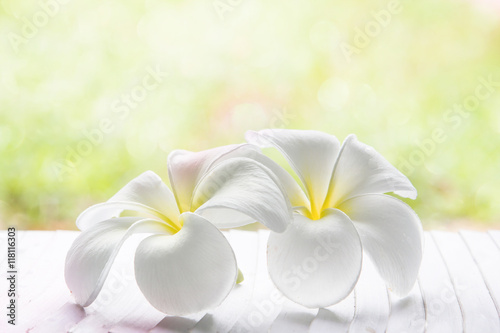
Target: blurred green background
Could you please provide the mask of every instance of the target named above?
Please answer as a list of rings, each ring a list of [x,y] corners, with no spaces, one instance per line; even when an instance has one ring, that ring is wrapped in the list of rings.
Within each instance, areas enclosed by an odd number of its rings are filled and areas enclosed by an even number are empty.
[[[131,179],[149,168],[167,179],[166,156],[173,149],[201,150],[223,144],[242,142],[245,130],[277,127],[321,130],[343,138],[355,132],[360,140],[373,146],[410,177],[420,194],[412,204],[427,228],[498,228],[500,219],[500,6],[493,1],[428,0],[286,1],[243,0],[148,0],[144,1],[2,0],[0,8],[0,218],[4,226],[11,224],[30,229],[75,229],[74,220],[86,206],[106,200]]]

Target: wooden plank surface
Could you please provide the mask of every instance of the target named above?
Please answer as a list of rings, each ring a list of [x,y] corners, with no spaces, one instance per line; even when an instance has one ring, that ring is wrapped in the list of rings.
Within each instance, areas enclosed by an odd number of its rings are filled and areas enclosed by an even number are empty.
[[[453,332],[463,332],[462,313],[453,286],[443,259],[433,239],[430,234],[426,233],[424,254],[419,274],[418,281],[424,301],[426,328],[426,332],[430,333]]]
[[[68,301],[70,297],[64,281],[64,262],[66,253],[77,234],[73,232],[61,231],[57,231],[46,235],[42,232],[38,232],[33,236],[29,233],[20,241],[18,286],[19,292],[19,312],[21,316],[19,320],[20,328],[24,330],[32,329],[47,318],[58,308]],[[22,246],[24,244],[35,244],[36,250],[32,251]],[[37,243],[42,239],[42,243]]]
[[[420,289],[419,283],[417,282],[406,298],[402,298],[398,297],[391,293],[389,293],[390,307],[390,313],[386,333],[423,333],[425,330],[425,312],[424,303]]]
[[[356,304],[355,302],[354,291],[345,299],[339,303],[326,308],[319,309],[317,316],[311,323],[309,331],[312,332],[324,333],[337,332],[347,332],[349,328],[350,324],[354,317]]]
[[[459,234],[435,231],[431,233],[443,258],[453,284],[462,313],[464,331],[472,333],[493,332],[500,332],[500,320],[493,301],[488,290],[481,274],[473,258],[466,245]]]
[[[377,273],[371,260],[365,255],[363,259],[362,271],[358,282],[355,288],[356,307],[354,316],[349,328],[349,333],[361,333],[369,332],[374,333],[385,332],[387,327],[390,310],[389,297],[387,288],[381,278]]]
[[[275,319],[280,313],[284,299],[280,292],[275,288],[270,279],[267,272],[266,254],[267,252],[267,242],[269,235],[268,231],[258,230],[257,264],[255,282],[252,294],[252,299],[231,329],[232,332],[268,332]]]
[[[482,275],[484,281],[495,305],[498,314],[500,317],[500,248],[495,243],[488,233],[472,231],[461,231],[460,234],[465,242],[472,256]]]
[[[244,282],[235,288],[221,306],[208,312],[185,317],[168,316],[154,309],[146,300],[136,285],[133,273],[133,253],[141,237],[132,237],[121,250],[100,295],[91,306],[84,308],[75,304],[64,282],[64,262],[67,251],[79,232],[69,231],[18,231],[18,261],[19,267],[18,284],[19,296],[18,323],[16,327],[7,326],[4,319],[0,325],[0,332],[15,333],[19,332],[46,333],[69,332],[193,332],[391,332],[500,332],[500,231],[479,232],[463,231],[458,233],[436,232],[426,233],[424,257],[417,284],[406,298],[398,298],[386,289],[371,262],[365,258],[362,274],[354,292],[341,302],[325,309],[307,309],[288,300],[274,287],[267,273],[266,255],[268,231],[252,232],[233,230],[225,233],[235,252],[239,266],[245,277]],[[2,267],[6,266],[6,256],[3,250],[0,260]],[[0,240],[5,241],[6,233],[1,231]]]

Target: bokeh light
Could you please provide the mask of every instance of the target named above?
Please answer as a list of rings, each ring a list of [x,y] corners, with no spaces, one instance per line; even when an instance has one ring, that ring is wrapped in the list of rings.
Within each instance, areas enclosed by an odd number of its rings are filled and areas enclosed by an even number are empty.
[[[166,159],[172,149],[200,150],[223,144],[242,142],[245,130],[277,127],[322,130],[344,139],[350,132],[358,135],[359,139],[375,147],[410,178],[420,193],[417,201],[406,201],[417,211],[426,227],[448,227],[459,221],[476,228],[498,228],[500,217],[500,8],[494,1],[426,0],[415,2],[404,0],[312,1],[215,0],[75,1],[67,0],[5,0],[0,2],[0,107],[0,219],[4,225],[13,224],[32,229],[73,229],[76,216],[89,205],[107,199],[132,178],[150,168],[167,180]]]

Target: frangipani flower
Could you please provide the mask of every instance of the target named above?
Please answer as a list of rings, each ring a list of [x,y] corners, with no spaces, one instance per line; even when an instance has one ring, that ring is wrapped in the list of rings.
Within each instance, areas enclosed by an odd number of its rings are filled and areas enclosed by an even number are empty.
[[[83,212],[77,219],[77,226],[83,231],[74,242],[67,255],[65,271],[66,281],[78,304],[88,306],[95,300],[102,287],[117,253],[127,237],[135,233],[154,233],[141,241],[136,251],[134,263],[137,284],[148,301],[162,312],[174,315],[182,315],[201,311],[219,305],[235,285],[238,273],[237,263],[231,247],[218,227],[224,228],[241,226],[258,220],[275,232],[283,232],[291,219],[291,208],[273,172],[253,159],[245,157],[259,155],[259,148],[246,144],[221,147],[201,152],[175,151],[170,154],[168,160],[168,172],[173,191],[169,189],[155,173],[148,171],[133,180],[106,202],[92,206]],[[119,217],[124,210],[128,216]]]
[[[281,172],[277,174],[286,190],[294,210],[294,220],[285,232],[280,234],[272,232],[268,242],[268,268],[270,276],[276,286],[285,296],[298,303],[312,308],[329,306],[342,300],[353,290],[361,271],[363,251],[370,257],[389,288],[398,295],[405,295],[410,291],[416,280],[422,257],[422,228],[419,218],[411,208],[400,200],[384,193],[392,192],[402,197],[416,199],[417,192],[408,179],[372,148],[358,141],[354,135],[349,135],[341,146],[334,136],[315,131],[287,130],[263,130],[258,132],[248,131],[246,137],[248,142],[263,147],[276,147],[286,159],[299,178],[303,188],[288,174]]]

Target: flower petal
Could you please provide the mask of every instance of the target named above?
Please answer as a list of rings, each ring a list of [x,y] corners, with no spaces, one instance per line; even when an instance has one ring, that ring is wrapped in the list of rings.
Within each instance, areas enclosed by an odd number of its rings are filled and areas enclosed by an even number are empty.
[[[390,289],[399,295],[406,295],[412,288],[416,280],[422,259],[423,243],[423,235],[422,226],[416,213],[407,205],[399,199],[384,194],[371,194],[357,197],[347,200],[339,206],[352,220],[361,238],[364,249],[371,258],[380,274]]]
[[[343,201],[355,196],[369,194],[393,192],[402,197],[414,199],[417,197],[417,192],[407,177],[393,166],[381,155],[373,148],[365,144],[358,141],[355,135],[350,135],[345,140],[342,147],[330,181],[330,188],[324,208],[335,207]]]
[[[251,159],[242,157],[226,160],[215,167],[201,179],[199,185],[195,191],[192,208],[199,214],[203,216],[220,228],[225,228],[241,226],[255,221],[259,221],[271,229],[280,232],[285,230],[291,219],[291,206],[282,189],[279,181],[273,173],[263,165]]]
[[[131,181],[120,190],[110,199],[105,203],[94,205],[81,213],[76,222],[79,229],[84,230],[101,221],[109,219],[113,217],[118,217],[123,210],[132,210],[140,213],[145,217],[153,217],[171,221],[173,225],[176,225],[179,214],[175,199],[170,189],[166,186],[158,175],[151,171],[146,171]]]
[[[305,207],[310,212],[310,204],[309,200],[304,192],[300,186],[297,182],[287,171],[274,161],[260,152],[252,154],[249,154],[249,157],[264,165],[274,173],[279,180],[293,208],[294,207]]]
[[[67,254],[65,268],[65,277],[67,285],[73,294],[77,303],[83,306],[88,306],[95,300],[103,285],[113,262],[120,248],[126,239],[134,233],[143,232],[168,233],[168,230],[162,222],[135,217],[123,217],[99,222],[81,233],[75,240]]]
[[[243,213],[237,210],[225,207],[221,205],[213,206],[208,206],[208,205],[195,212],[212,223],[220,229],[235,228],[253,223],[258,222],[258,220]]]
[[[258,149],[250,144],[235,144],[215,148],[198,152],[192,152],[184,150],[176,150],[169,154],[168,159],[168,163],[169,179],[179,206],[182,212],[190,211],[190,204],[192,200],[192,196],[197,184],[204,174],[218,163],[228,158],[245,156],[249,153]]]
[[[277,288],[286,296],[293,301],[311,308],[326,307],[341,301],[352,291],[360,274],[362,259],[362,246],[357,232],[352,223],[346,215],[337,209],[327,209],[321,219],[313,221],[302,215],[294,214],[294,221],[283,234],[271,233],[268,242],[268,268],[270,276]]]
[[[335,162],[340,148],[340,144],[336,137],[319,131],[275,129],[268,129],[257,132],[251,131],[246,132],[246,137],[247,141],[261,147],[275,147],[284,155],[301,180],[308,194],[311,205],[313,216],[318,217],[328,190],[328,187]]]
[[[135,274],[138,285],[145,296],[154,307],[163,312],[173,315],[184,315],[201,311],[219,305],[229,293],[235,284],[237,276],[237,266],[235,257],[231,247],[226,239],[216,227],[201,216],[191,213],[185,213],[181,215],[184,226],[179,232],[171,236],[157,235],[150,236],[142,241],[137,248],[135,259]]]

